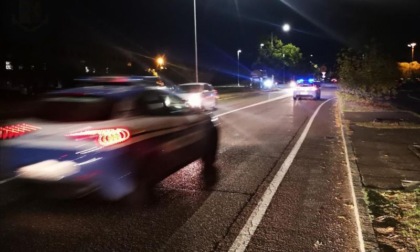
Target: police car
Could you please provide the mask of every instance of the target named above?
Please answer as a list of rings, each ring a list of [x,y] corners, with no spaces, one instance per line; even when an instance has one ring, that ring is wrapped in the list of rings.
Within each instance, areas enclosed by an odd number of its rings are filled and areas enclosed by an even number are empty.
[[[201,158],[206,169],[212,169],[212,164],[215,160],[218,146],[218,133],[217,118],[192,108],[179,97],[170,91],[156,87],[137,85],[101,85],[78,87],[49,93],[37,103],[34,116],[23,120],[12,121],[0,127],[0,138],[2,166],[0,170],[2,178],[13,177],[35,188],[44,189],[47,195],[57,197],[78,197],[94,192],[108,200],[117,200],[129,195],[137,189],[152,185],[192,162]]]
[[[296,81],[293,86],[294,86],[293,91],[293,98],[294,100],[302,98],[311,98],[319,100],[321,96],[321,88],[320,84],[316,82],[312,79],[308,79],[300,79]]]

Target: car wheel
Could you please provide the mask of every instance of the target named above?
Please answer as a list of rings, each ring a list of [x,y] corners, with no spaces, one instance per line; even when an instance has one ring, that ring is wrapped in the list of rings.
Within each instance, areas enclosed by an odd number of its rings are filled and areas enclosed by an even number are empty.
[[[297,98],[298,97],[293,97],[293,100],[296,100]]]
[[[211,168],[216,160],[218,145],[218,132],[217,128],[213,128],[211,132],[203,144],[204,144],[204,152],[202,158],[201,158],[203,162],[205,170],[206,169]]]

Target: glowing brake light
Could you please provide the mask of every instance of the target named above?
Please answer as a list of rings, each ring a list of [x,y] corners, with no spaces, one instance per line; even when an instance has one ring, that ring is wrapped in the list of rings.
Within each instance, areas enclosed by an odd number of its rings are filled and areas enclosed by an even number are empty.
[[[20,124],[11,125],[0,127],[0,139],[4,140],[5,139],[9,139],[18,137],[24,135],[33,131],[41,129],[42,128],[38,127],[24,123],[20,123]]]
[[[130,137],[130,133],[127,129],[119,128],[113,128],[109,129],[95,129],[78,132],[72,133],[66,136],[73,138],[77,140],[96,140],[99,145],[102,146],[110,146],[116,144],[121,143],[129,139]]]

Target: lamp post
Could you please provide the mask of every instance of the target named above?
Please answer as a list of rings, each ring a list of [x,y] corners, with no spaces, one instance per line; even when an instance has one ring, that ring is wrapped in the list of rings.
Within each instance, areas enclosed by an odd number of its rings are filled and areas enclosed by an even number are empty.
[[[414,59],[414,49],[416,45],[417,44],[413,42],[413,43],[408,44],[408,47],[411,47],[411,60],[413,63]]]
[[[198,54],[197,37],[197,26],[196,9],[196,0],[194,0],[194,28],[195,46],[195,79],[198,84]]]
[[[239,58],[241,51],[242,53],[241,49],[238,49],[237,52],[237,82],[238,86],[240,86],[239,79]]]

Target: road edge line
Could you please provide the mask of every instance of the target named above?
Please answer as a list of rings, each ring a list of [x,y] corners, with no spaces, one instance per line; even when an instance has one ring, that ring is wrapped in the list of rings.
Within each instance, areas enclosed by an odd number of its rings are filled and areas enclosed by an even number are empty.
[[[354,208],[354,213],[356,221],[359,244],[359,248],[361,252],[370,251],[375,252],[379,252],[379,246],[373,228],[369,213],[368,207],[365,198],[364,191],[359,170],[355,161],[356,157],[350,140],[349,135],[344,126],[344,115],[342,109],[342,100],[338,95],[338,110],[341,132],[346,162],[349,184],[351,187],[351,194]]]

